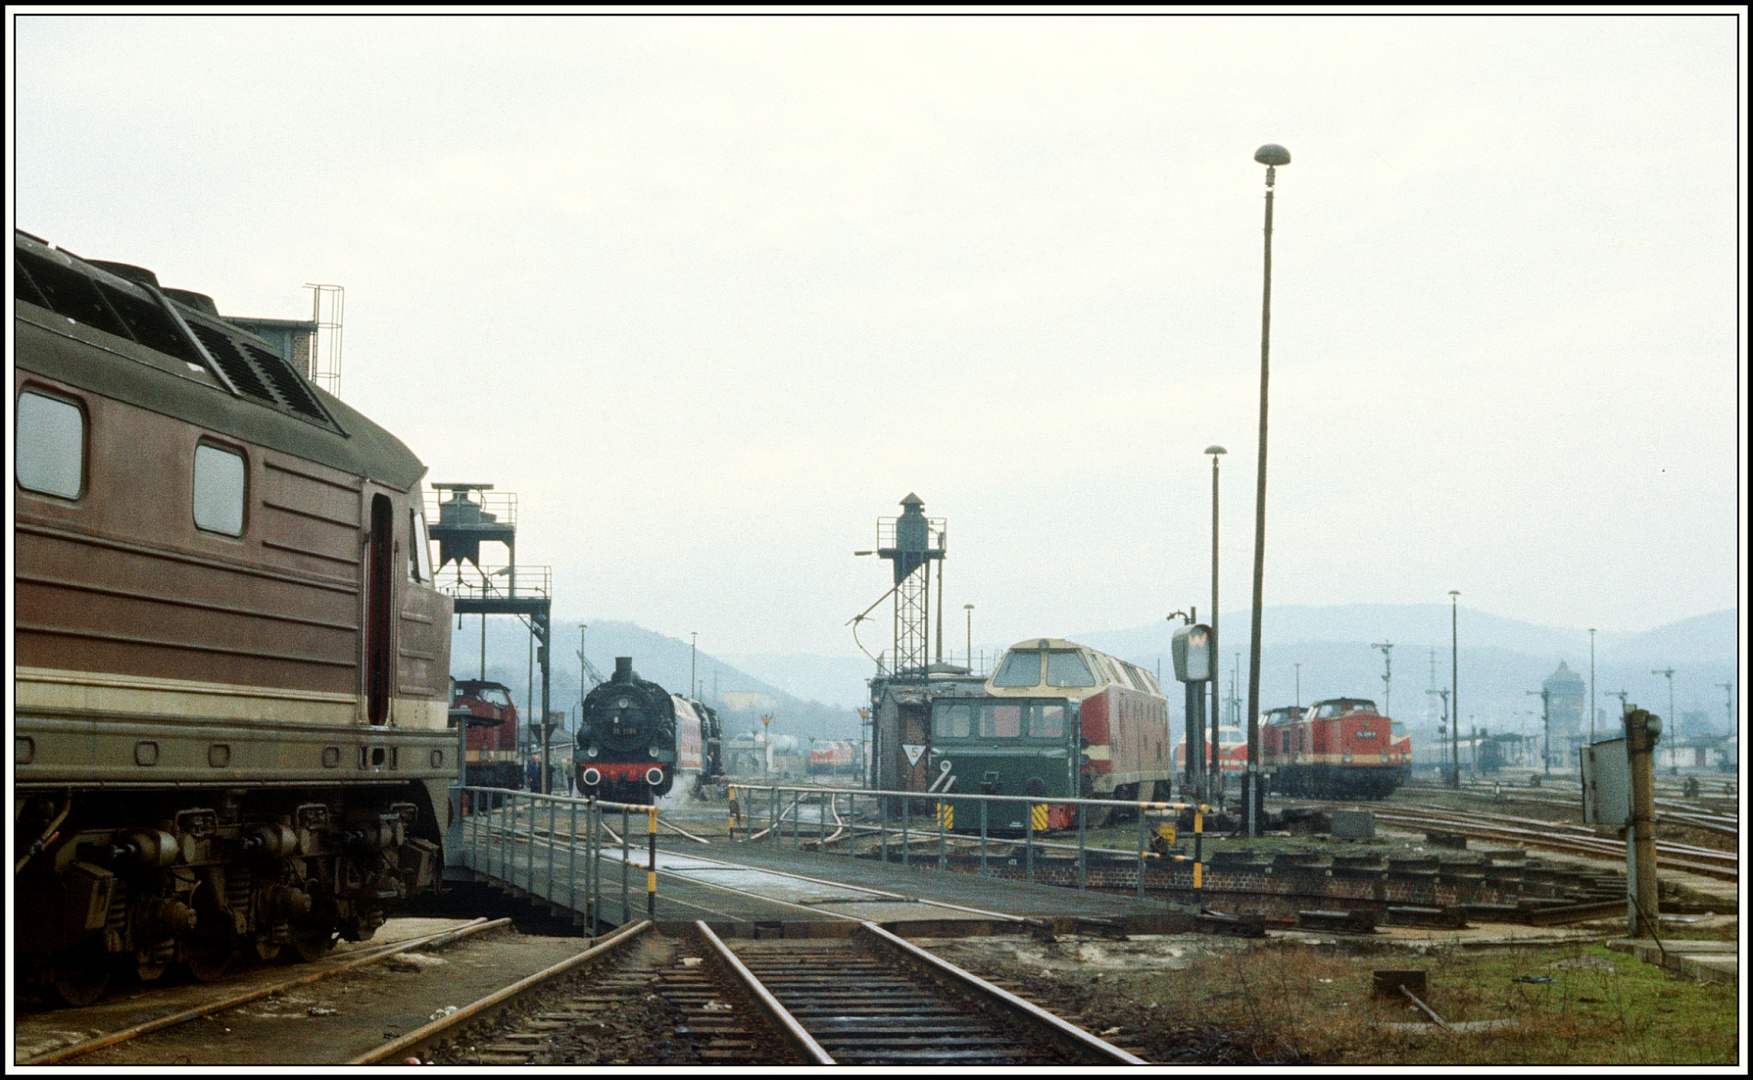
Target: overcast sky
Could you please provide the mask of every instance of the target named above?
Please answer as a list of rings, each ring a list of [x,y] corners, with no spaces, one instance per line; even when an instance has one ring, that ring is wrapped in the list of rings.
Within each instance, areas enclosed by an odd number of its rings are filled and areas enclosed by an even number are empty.
[[[972,602],[980,642],[1140,625],[1209,598],[1209,444],[1224,444],[1223,608],[1245,608],[1251,563],[1259,374],[1263,171],[1255,147],[1283,143],[1275,210],[1266,604],[1444,603],[1552,625],[1640,630],[1737,604],[1745,398],[1741,380],[1742,23],[1731,17],[254,17],[38,15],[12,21],[14,224],[83,256],[137,263],[239,315],[308,318],[307,281],[346,287],[343,398],[403,438],[439,481],[488,481],[520,495],[519,562],[553,565],[557,617],[625,618],[717,653],[855,652],[846,622],[888,589],[887,565],[853,557],[910,491],[948,521],[951,630]]]

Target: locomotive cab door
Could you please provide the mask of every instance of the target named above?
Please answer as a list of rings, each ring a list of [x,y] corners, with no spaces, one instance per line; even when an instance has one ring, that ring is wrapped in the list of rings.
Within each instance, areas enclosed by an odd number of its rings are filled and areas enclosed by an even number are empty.
[[[396,557],[400,549],[393,501],[390,495],[367,484],[364,495],[368,501],[368,531],[363,539],[364,559],[362,567],[362,676],[366,722],[374,727],[390,724],[393,709],[395,661],[394,637],[396,604]]]

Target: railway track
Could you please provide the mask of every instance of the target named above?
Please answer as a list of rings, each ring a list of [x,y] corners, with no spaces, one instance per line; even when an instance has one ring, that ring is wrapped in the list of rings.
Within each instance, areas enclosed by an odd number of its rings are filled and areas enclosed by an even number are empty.
[[[348,973],[411,951],[441,947],[481,932],[509,926],[510,920],[479,918],[448,929],[344,956],[287,979],[229,994],[113,1031],[101,1033],[55,1049],[20,1059],[19,1065],[44,1065],[61,1063],[230,1010],[322,980]],[[78,1010],[64,1010],[62,1015],[74,1013]]]
[[[1401,805],[1375,811],[1376,820],[1392,825],[1457,832],[1483,839],[1500,840],[1532,847],[1610,859],[1624,859],[1624,842],[1597,837],[1591,827],[1557,822],[1541,821],[1491,814]],[[1659,865],[1727,880],[1738,880],[1738,858],[1736,854],[1667,841],[1656,842]]]
[[[472,1026],[521,997],[541,992],[542,977],[535,976],[352,1061],[355,1065],[416,1060],[475,1065],[558,1064],[612,1014],[660,1003],[667,1019],[653,1016],[652,1043],[662,1042],[668,1063],[867,1065],[1143,1064],[1142,1059],[868,922],[845,938],[723,942],[702,922],[684,939],[647,934],[649,923],[627,928],[596,950],[591,974],[490,1032]],[[635,1058],[633,1063],[659,1063],[653,1058]]]

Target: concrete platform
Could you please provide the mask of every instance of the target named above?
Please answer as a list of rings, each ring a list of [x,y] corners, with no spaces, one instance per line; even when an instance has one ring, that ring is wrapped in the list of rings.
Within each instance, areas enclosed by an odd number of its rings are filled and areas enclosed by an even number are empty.
[[[1608,941],[1607,947],[1613,950],[1631,954],[1647,962],[1656,964],[1671,972],[1706,982],[1738,983],[1739,943],[1712,941],[1664,941],[1659,945],[1653,941],[1642,939]]]

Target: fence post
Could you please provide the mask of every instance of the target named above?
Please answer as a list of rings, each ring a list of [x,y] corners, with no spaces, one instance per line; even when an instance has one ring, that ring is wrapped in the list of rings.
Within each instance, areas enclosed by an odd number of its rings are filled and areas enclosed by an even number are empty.
[[[555,899],[557,895],[554,880],[557,856],[557,816],[558,802],[550,796],[548,802],[550,811],[548,879],[547,884],[547,898],[551,901]]]
[[[909,866],[909,834],[910,798],[902,797],[902,828],[901,833],[902,861],[904,869]]]
[[[988,832],[988,813],[989,803],[985,798],[979,801],[981,816],[980,831],[980,873],[983,877],[988,874],[988,850],[987,846]]]
[[[880,808],[879,823],[882,860],[886,866],[889,860],[889,839],[887,834],[889,803],[887,795],[878,795]]]
[[[577,817],[578,803],[574,800],[570,802],[569,845],[568,910],[577,912],[576,893],[577,856],[578,852]]]
[[[1025,801],[1024,810],[1026,829],[1026,848],[1025,853],[1026,881],[1032,884],[1034,879],[1033,875],[1034,863],[1033,851],[1034,823],[1033,803]]]
[[[621,809],[622,825],[621,835],[622,843],[622,856],[620,925],[630,922],[629,888],[630,844],[630,814],[628,806],[624,804]]]
[[[647,906],[648,918],[655,922],[656,904],[657,821],[658,809],[654,802],[648,813],[648,859]]]
[[[1078,808],[1078,884],[1079,890],[1087,890],[1087,866],[1085,841],[1086,837],[1086,818],[1087,806],[1080,801]]]
[[[1144,886],[1146,839],[1145,805],[1141,803],[1138,810],[1138,844],[1136,897],[1142,900],[1144,893]]]

